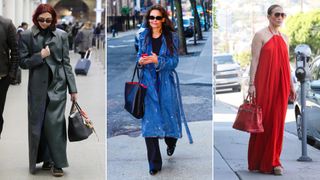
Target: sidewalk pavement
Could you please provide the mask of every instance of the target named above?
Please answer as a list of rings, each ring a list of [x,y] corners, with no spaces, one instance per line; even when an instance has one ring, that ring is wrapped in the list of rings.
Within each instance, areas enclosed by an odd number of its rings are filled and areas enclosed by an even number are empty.
[[[201,52],[199,56],[180,56],[179,59],[179,64],[177,68],[177,72],[179,73],[180,83],[181,84],[193,84],[212,85],[212,32],[211,30],[207,32],[203,32],[203,36],[207,39],[205,40],[198,41],[198,43],[206,43],[203,45],[198,45],[193,48],[201,47],[201,49],[196,49],[196,51],[200,51]],[[188,51],[194,51],[189,45],[188,47]],[[189,41],[193,39],[191,38],[190,37]]]
[[[107,40],[115,38],[120,38],[124,36],[135,34],[138,30],[139,29],[134,29],[130,30],[122,32],[118,32],[118,35],[117,32],[115,37],[112,36],[112,33],[107,33]]]
[[[188,124],[193,137],[194,143],[189,145],[188,139],[183,128],[183,138],[178,140],[175,152],[171,157],[167,156],[166,151],[166,146],[163,140],[160,140],[160,146],[163,164],[162,169],[157,175],[153,176],[149,175],[149,170],[145,143],[144,138],[140,137],[135,138],[124,135],[114,137],[107,140],[107,145],[108,149],[107,154],[108,160],[107,167],[107,180],[118,180],[122,179],[131,180],[146,180],[150,179],[173,180],[193,180],[197,179],[202,180],[212,180],[212,121],[203,121],[199,122],[192,122]]]
[[[58,179],[65,180],[105,180],[105,105],[105,75],[102,62],[98,57],[100,53],[94,51],[90,70],[87,76],[76,76],[76,80],[78,91],[78,101],[81,107],[86,111],[90,118],[94,123],[95,128],[100,140],[99,142],[93,133],[87,140],[72,143],[68,142],[67,147],[67,154],[70,167],[64,169],[65,175]],[[44,171],[40,170],[42,164],[38,164],[39,170],[36,175],[30,175],[28,165],[28,135],[27,102],[27,94],[28,74],[28,70],[22,70],[22,82],[20,85],[10,86],[8,91],[4,113],[4,127],[0,141],[0,180],[44,180],[57,179],[51,175],[50,171]],[[71,64],[74,68],[77,59],[81,56],[70,51]],[[67,120],[71,105],[69,94],[68,97],[65,116]]]
[[[303,179],[308,180],[315,180],[319,179],[320,173],[320,151],[308,145],[308,156],[312,158],[313,162],[298,162],[297,160],[301,155],[301,143],[295,135],[286,130],[284,134],[284,139],[283,148],[281,156],[281,161],[284,168],[284,176],[275,176],[271,174],[252,173],[247,170],[247,154],[249,135],[248,133],[243,132],[232,129],[232,125],[236,116],[237,110],[233,107],[218,100],[214,110],[215,111],[214,118],[214,180],[221,180],[265,180],[275,179],[288,180],[299,180]],[[286,127],[290,125],[290,123],[286,123]]]

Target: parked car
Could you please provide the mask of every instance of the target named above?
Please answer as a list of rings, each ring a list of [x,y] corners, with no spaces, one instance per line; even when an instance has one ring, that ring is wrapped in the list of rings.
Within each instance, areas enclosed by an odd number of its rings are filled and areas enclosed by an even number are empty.
[[[135,35],[135,40],[134,41],[135,43],[134,44],[136,52],[138,52],[139,46],[139,39],[138,41],[139,37],[139,34],[145,30],[145,26],[140,24],[138,24],[137,27],[139,28]]]
[[[214,55],[214,61],[216,68],[215,76],[216,88],[217,90],[222,89],[227,89],[231,88],[233,91],[240,92],[241,90],[241,83],[240,85],[241,79],[241,75],[240,64],[236,63],[231,54],[222,54],[218,55]]]
[[[204,18],[200,18],[200,24],[201,28],[204,28],[205,24]],[[194,17],[191,17],[190,19],[193,24],[194,22]]]
[[[184,36],[187,37],[192,37],[194,32],[194,26],[192,20],[191,22],[191,18],[187,17],[183,17],[183,26]],[[174,27],[175,31],[178,31],[178,28],[176,23]],[[175,19],[175,22],[177,22],[177,19]]]
[[[185,37],[192,37],[194,32],[194,25],[191,20],[191,18],[185,17],[183,17],[183,23],[184,33]]]
[[[320,141],[320,119],[319,121],[320,113],[320,57],[316,57],[312,62],[310,66],[310,72],[309,76],[307,73],[307,79],[305,83],[306,105],[304,112],[305,112],[305,118],[307,129],[307,136],[308,142],[313,144]],[[297,134],[299,139],[301,139],[302,135],[301,126],[301,91],[301,87],[299,86],[297,90],[297,99],[294,104],[296,122]]]

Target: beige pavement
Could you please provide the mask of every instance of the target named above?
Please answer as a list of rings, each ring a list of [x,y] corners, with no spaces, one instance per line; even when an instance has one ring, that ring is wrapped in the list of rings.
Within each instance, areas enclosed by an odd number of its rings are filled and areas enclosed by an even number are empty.
[[[199,122],[192,122],[188,124],[193,137],[194,143],[190,145],[184,129],[183,130],[184,137],[178,140],[176,149],[173,156],[170,157],[166,155],[166,146],[163,140],[160,140],[160,147],[163,163],[161,172],[155,176],[149,175],[149,169],[144,138],[140,137],[133,138],[125,135],[109,138],[107,142],[108,146],[108,165],[107,180],[147,180],[151,179],[170,180],[212,180],[212,154],[213,150],[212,141],[212,121],[203,121]]]
[[[214,106],[215,110],[214,119],[214,147],[215,151],[214,166],[214,180],[239,180],[237,179],[245,180],[271,180],[275,179],[284,180],[319,180],[320,171],[319,173],[320,165],[320,151],[311,146],[308,145],[308,155],[314,160],[311,162],[298,162],[297,160],[301,155],[301,142],[292,132],[288,131],[288,126],[289,126],[296,122],[286,121],[286,129],[284,135],[283,147],[280,159],[284,168],[284,174],[281,176],[276,176],[271,174],[253,173],[248,171],[247,158],[248,143],[249,139],[249,134],[244,132],[238,131],[232,128],[232,125],[235,119],[237,111],[233,106],[222,101],[218,100],[216,106]]]

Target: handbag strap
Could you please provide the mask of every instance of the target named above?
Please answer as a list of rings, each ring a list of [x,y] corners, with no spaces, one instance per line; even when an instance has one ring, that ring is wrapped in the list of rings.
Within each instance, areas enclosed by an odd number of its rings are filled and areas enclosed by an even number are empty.
[[[82,112],[82,110],[78,103],[75,101],[74,100],[71,108],[72,109],[74,107],[77,109],[80,115],[82,120],[83,120],[83,122],[85,122],[87,121],[84,121],[83,117]],[[92,125],[92,130],[96,136],[99,142],[99,138],[93,126]],[[90,123],[91,125],[91,122]]]
[[[138,65],[138,61],[135,66],[134,72],[132,78],[131,82],[135,81],[134,80],[134,79],[136,72],[139,80],[139,71],[137,67]]]
[[[68,114],[73,114],[71,113],[75,112],[76,109],[74,101],[73,100],[72,105],[70,111],[71,112]]]
[[[82,110],[78,103],[75,101],[74,100],[74,104],[78,111],[81,112]]]
[[[141,81],[143,76],[140,76],[140,74],[138,66],[138,62],[136,62],[136,63],[133,75],[131,81],[132,83],[134,81],[135,75],[136,74],[137,74],[138,80],[140,83]]]
[[[251,104],[256,104],[256,98],[251,96],[251,95],[248,94],[245,100],[246,101],[250,103]]]
[[[180,85],[178,75],[176,71],[174,69],[173,72],[175,75],[177,90],[178,95],[177,93],[179,104],[180,107],[182,107],[178,109],[180,109],[180,114],[183,120],[183,122],[185,126],[185,128],[189,141],[190,144],[193,144],[193,139],[187,123],[184,111],[182,102],[181,97],[181,95],[180,88],[179,83]]]

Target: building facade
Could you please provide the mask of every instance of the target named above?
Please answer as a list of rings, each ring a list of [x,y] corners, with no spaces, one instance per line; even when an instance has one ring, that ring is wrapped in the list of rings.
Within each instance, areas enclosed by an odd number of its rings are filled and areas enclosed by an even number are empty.
[[[38,0],[0,0],[0,15],[11,19],[16,26],[19,26],[23,21],[29,23],[27,24],[32,24],[32,15],[34,10],[41,2]]]
[[[88,20],[95,23],[95,24],[100,23],[104,23],[105,21],[105,9],[106,5],[105,0],[42,0],[42,3],[48,3],[52,5],[58,13],[59,19],[69,17],[73,17],[75,21],[81,21],[83,22]]]
[[[35,9],[39,4],[44,3],[48,3],[54,7],[58,14],[58,19],[68,16],[72,16],[75,20],[84,21],[89,20],[95,23],[105,23],[105,12],[106,5],[105,0],[67,0],[69,1],[63,0],[0,0],[0,15],[11,19],[17,28],[22,22],[26,22],[30,25],[32,25],[32,16]]]

